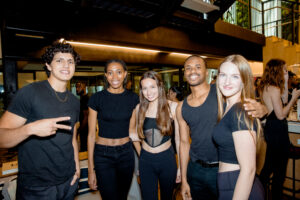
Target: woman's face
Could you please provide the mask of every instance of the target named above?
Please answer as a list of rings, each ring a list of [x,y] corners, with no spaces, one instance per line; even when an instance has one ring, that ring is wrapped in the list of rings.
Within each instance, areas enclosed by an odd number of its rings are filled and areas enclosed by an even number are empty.
[[[288,77],[289,79],[288,75],[288,71],[286,65],[284,65],[283,68],[283,72],[285,81],[288,81]]]
[[[240,97],[243,86],[242,80],[237,66],[234,64],[230,62],[225,62],[220,66],[220,70],[218,78],[218,86],[221,92],[226,98],[235,97]]]
[[[123,88],[123,83],[125,78],[127,74],[127,70],[126,72],[123,67],[120,63],[116,62],[112,62],[114,63],[110,63],[107,68],[107,72],[105,74],[107,80],[109,84],[109,87],[114,89],[118,89]]]
[[[173,90],[169,89],[168,94],[168,98],[172,101],[176,100],[176,94],[177,96],[176,92],[173,92]]]
[[[150,78],[146,78],[141,81],[142,91],[143,96],[150,102],[152,102],[158,99],[159,94],[158,91],[158,87],[155,80]]]

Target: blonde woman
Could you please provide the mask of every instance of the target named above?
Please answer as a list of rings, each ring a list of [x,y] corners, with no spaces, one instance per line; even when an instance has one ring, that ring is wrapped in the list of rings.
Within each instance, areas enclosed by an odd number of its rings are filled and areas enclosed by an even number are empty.
[[[225,58],[219,68],[219,74],[217,80],[217,92],[219,112],[218,117],[219,122],[216,126],[213,133],[213,138],[217,146],[219,158],[219,168],[217,181],[218,185],[219,200],[242,200],[253,199],[257,200],[264,199],[264,193],[262,185],[255,176],[256,168],[256,145],[257,141],[260,137],[261,131],[260,123],[258,119],[249,116],[244,109],[243,104],[246,98],[254,98],[253,78],[250,66],[245,58],[239,55],[232,55]],[[226,105],[224,109],[223,105]]]

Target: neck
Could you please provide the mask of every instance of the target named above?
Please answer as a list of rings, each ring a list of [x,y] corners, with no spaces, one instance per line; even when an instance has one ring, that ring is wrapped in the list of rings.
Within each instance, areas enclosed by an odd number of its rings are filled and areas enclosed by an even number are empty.
[[[67,81],[61,81],[55,80],[50,77],[49,76],[48,81],[49,83],[54,90],[58,92],[65,92],[67,87]]]
[[[226,98],[226,108],[229,108],[236,103],[240,102],[241,100],[241,96],[239,95],[235,95],[237,96],[231,96],[233,97]]]
[[[155,111],[157,109],[158,103],[158,99],[154,100],[156,101],[150,102],[149,101],[148,111]]]
[[[207,93],[209,91],[210,87],[211,86],[207,83],[205,82],[201,84],[196,86],[192,86],[190,87],[191,89],[191,95],[194,99],[194,97],[196,98],[202,96],[202,95]]]
[[[123,87],[117,88],[108,87],[110,88],[106,89],[111,93],[118,94],[124,92],[125,89]]]

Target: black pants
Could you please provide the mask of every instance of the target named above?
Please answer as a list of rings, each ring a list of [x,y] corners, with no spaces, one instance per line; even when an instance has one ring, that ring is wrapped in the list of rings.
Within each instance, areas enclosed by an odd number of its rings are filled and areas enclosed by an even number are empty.
[[[237,180],[240,172],[240,170],[237,170],[233,171],[218,173],[218,179],[217,177],[219,196],[218,200],[230,200],[232,199]],[[264,190],[262,185],[257,177],[255,177],[251,191],[249,196],[249,200],[263,200],[264,198]]]
[[[172,146],[169,149],[160,153],[151,153],[146,151],[142,149],[139,162],[139,168],[141,184],[141,188],[142,196],[143,200],[158,200],[158,183],[159,181],[160,188],[161,200],[172,200],[173,190],[174,192],[177,170],[177,166],[174,151]]]
[[[103,200],[127,200],[127,197],[131,183],[133,175],[134,167],[134,154],[132,144],[131,142],[126,143],[126,144],[118,146],[108,146],[100,145],[96,144],[94,152],[94,162],[97,180],[97,185]]]
[[[271,188],[272,194],[272,199],[274,200],[278,199],[282,200],[283,185],[285,178],[288,159],[288,155],[289,147],[286,145],[281,147],[277,146],[272,146],[268,144],[267,145],[267,149],[266,154],[265,163],[260,175],[260,179],[265,188],[266,188],[271,175],[273,172],[272,183],[272,190]]]
[[[36,187],[24,186],[17,182],[17,188],[16,199],[19,200],[73,200],[77,191],[78,185],[78,179],[74,185],[70,186],[70,184],[73,178],[73,176],[63,183],[59,184],[60,185],[41,187]]]

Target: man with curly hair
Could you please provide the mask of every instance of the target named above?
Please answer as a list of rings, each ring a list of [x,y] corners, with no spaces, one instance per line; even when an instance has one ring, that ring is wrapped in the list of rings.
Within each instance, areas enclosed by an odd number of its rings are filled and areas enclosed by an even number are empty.
[[[46,69],[49,73],[49,78],[43,81],[35,82],[24,87],[18,91],[7,110],[0,119],[0,148],[5,148],[18,147],[18,164],[19,170],[17,182],[17,199],[40,200],[47,199],[51,200],[62,199],[73,199],[76,192],[80,170],[79,166],[78,149],[75,124],[79,121],[79,100],[72,93],[67,90],[67,83],[73,77],[75,70],[75,66],[81,59],[70,44],[56,43],[46,49],[45,53],[42,58],[46,65]]]

